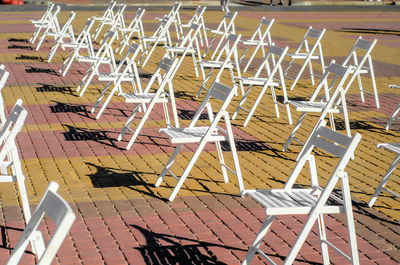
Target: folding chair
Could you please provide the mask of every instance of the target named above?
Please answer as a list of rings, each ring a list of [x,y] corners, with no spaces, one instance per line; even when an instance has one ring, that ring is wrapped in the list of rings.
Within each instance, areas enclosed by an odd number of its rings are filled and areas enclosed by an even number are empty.
[[[182,29],[189,28],[193,24],[199,24],[201,28],[200,35],[199,33],[200,44],[203,46],[208,46],[208,41],[205,24],[204,22],[204,18],[203,16],[206,9],[205,5],[204,7],[198,6],[196,9],[194,14],[190,20],[186,23],[181,23],[180,26]],[[203,39],[204,37],[204,41],[203,43]]]
[[[240,64],[242,62],[250,47],[254,47],[255,46],[254,50],[249,59],[244,69],[244,72],[247,72],[248,69],[259,49],[261,48],[262,54],[264,58],[265,54],[265,46],[269,46],[273,44],[272,43],[270,32],[270,29],[272,26],[275,20],[274,19],[270,20],[269,20],[264,17],[263,16],[260,22],[255,31],[249,40],[241,40],[241,43],[247,46],[240,57],[239,60]]]
[[[107,82],[105,87],[96,101],[92,108],[91,112],[94,112],[98,105],[101,105],[101,107],[97,115],[96,114],[96,119],[99,119],[101,115],[107,106],[114,94],[118,91],[119,95],[123,93],[122,90],[122,82],[131,82],[133,89],[133,93],[142,93],[142,89],[140,81],[139,72],[135,60],[141,50],[141,47],[135,43],[132,43],[131,45],[118,65],[114,73],[109,74],[105,73],[99,73],[98,76],[99,81]],[[112,84],[114,86],[110,91],[104,103],[101,101],[110,88]],[[84,94],[84,90],[82,90],[80,96]]]
[[[107,8],[101,17],[92,16],[91,19],[91,20],[99,22],[99,23],[95,29],[94,32],[91,37],[94,39],[97,39],[98,34],[100,33],[104,25],[103,22],[106,21],[114,21],[115,14],[114,13],[114,8],[115,8],[117,3],[114,1],[110,1],[107,7]]]
[[[30,43],[34,44],[34,43],[42,30],[44,30],[49,26],[49,22],[53,19],[54,13],[58,13],[60,10],[60,6],[53,4],[55,3],[50,3],[47,8],[45,13],[44,14],[41,19],[37,20],[31,20],[35,28],[35,29],[29,41]]]
[[[214,81],[211,87],[194,116],[188,127],[182,128],[169,128],[161,129],[160,132],[167,135],[173,144],[178,144],[170,158],[163,169],[154,186],[159,186],[167,173],[177,179],[177,183],[170,196],[168,201],[173,201],[190,172],[196,161],[204,149],[207,142],[215,142],[223,176],[225,184],[228,180],[227,170],[236,175],[240,193],[244,193],[244,187],[238,158],[229,116],[227,109],[233,97],[236,92],[237,86],[228,87]],[[180,151],[184,144],[197,143],[198,147],[180,177],[174,174],[170,169]],[[227,141],[230,147],[234,165],[234,170],[229,167],[225,163],[221,146],[220,141]],[[201,115],[206,108],[210,123],[209,126],[196,126]],[[221,105],[215,116],[209,102],[210,98],[217,100]],[[224,118],[224,129],[219,125]]]
[[[126,6],[125,4],[120,4],[117,10],[114,15],[112,20],[104,20],[100,22],[100,27],[96,28],[98,29],[97,33],[95,30],[94,35],[94,39],[96,40],[100,34],[101,30],[104,26],[108,26],[108,28],[105,34],[107,34],[108,31],[113,31],[117,32],[117,28],[119,27],[121,28],[125,28],[125,21],[123,15],[124,10],[125,12]],[[118,36],[117,34],[117,38],[118,40]]]
[[[226,12],[224,16],[218,26],[216,30],[211,30],[213,29],[206,28],[206,30],[209,30],[213,35],[203,55],[203,57],[205,57],[207,53],[212,46],[217,37],[220,36],[220,40],[217,45],[212,55],[211,54],[211,59],[213,59],[218,52],[221,45],[224,41],[226,37],[231,34],[235,34],[235,28],[234,21],[237,15],[237,12],[232,13],[230,12]]]
[[[54,36],[55,40],[55,41],[50,49],[49,53],[46,59],[50,57],[50,61],[60,45],[64,51],[65,47],[60,44],[65,43],[65,38],[69,39],[69,43],[75,43],[75,38],[74,31],[72,26],[72,22],[75,17],[75,12],[71,11],[71,12],[59,34],[48,34],[48,36]],[[36,48],[36,52],[39,49],[44,39],[45,38],[40,38],[39,42]]]
[[[73,62],[74,62],[76,58],[81,56],[81,50],[86,50],[87,57],[94,57],[95,54],[90,33],[90,31],[94,24],[94,20],[88,19],[82,28],[82,29],[75,42],[73,43],[63,43],[62,46],[65,47],[72,48],[68,54],[61,67],[59,71],[64,76],[65,76]]]
[[[214,69],[220,69],[216,76],[215,81],[219,82],[220,77],[225,69],[229,69],[233,85],[235,83],[234,78],[240,78],[241,76],[239,63],[238,58],[237,46],[241,37],[240,33],[239,35],[230,34],[225,40],[221,47],[218,55],[215,60],[208,61],[206,60],[196,62],[200,65],[202,76],[204,81],[200,87],[196,96],[198,97],[203,89],[205,89],[205,85],[209,80]],[[205,73],[204,68],[210,68],[206,76]],[[237,74],[235,77],[232,69],[235,69]],[[241,91],[243,95],[243,87],[240,82]]]
[[[361,36],[360,36],[355,43],[351,49],[349,53],[345,59],[342,65],[350,67],[350,72],[352,76],[345,90],[347,91],[350,87],[355,78],[357,77],[358,85],[360,91],[361,101],[363,102],[365,101],[363,92],[373,94],[375,99],[376,107],[379,108],[379,101],[374,72],[372,61],[371,53],[377,41],[376,38],[372,41],[363,40]],[[365,75],[370,74],[373,89],[373,93],[363,90],[361,79],[361,74]]]
[[[400,102],[396,107],[391,116],[385,128],[387,130],[389,130],[390,127],[393,122],[397,117],[398,119],[398,114],[400,111]],[[400,88],[400,85],[389,85],[389,88]]]
[[[151,37],[144,37],[140,38],[141,43],[143,47],[143,52],[138,62],[140,65],[141,63],[143,68],[147,63],[156,47],[157,47],[158,43],[163,42],[165,47],[166,46],[172,46],[172,43],[169,30],[170,26],[174,19],[173,17],[164,17],[164,18],[160,23],[160,24],[156,30]],[[143,58],[144,62],[142,63]]]
[[[286,78],[293,64],[296,59],[300,59],[304,61],[293,82],[289,90],[292,91],[296,85],[303,73],[308,64],[312,85],[316,84],[315,83],[314,78],[314,74],[312,64],[312,60],[320,60],[322,72],[323,74],[325,67],[324,60],[322,50],[321,40],[326,30],[325,29],[319,30],[314,29],[310,26],[304,36],[298,47],[294,53],[288,53],[291,59],[284,73]]]
[[[50,265],[60,247],[69,231],[76,217],[73,211],[66,201],[57,193],[58,185],[56,182],[51,182],[45,192],[37,207],[33,213],[32,217],[22,233],[7,262],[6,265],[14,265],[18,264],[27,247],[29,240],[35,233],[39,232],[38,227],[41,221],[45,215],[51,219],[55,225],[56,229],[51,236],[46,248],[43,243],[42,247],[38,253],[38,261],[37,265]]]
[[[292,124],[292,120],[289,106],[287,102],[288,100],[283,72],[281,64],[287,53],[288,47],[282,48],[272,45],[270,45],[266,55],[258,69],[254,77],[246,77],[238,78],[236,79],[244,85],[248,85],[247,89],[244,93],[231,119],[235,119],[239,111],[242,110],[248,113],[243,125],[243,126],[247,126],[248,122],[249,122],[266,91],[268,87],[270,87],[273,101],[277,118],[280,117],[278,105],[284,106],[286,109],[289,124]],[[247,110],[243,106],[252,90],[258,86],[263,86],[255,102],[251,104],[251,109]],[[283,94],[283,103],[278,102],[275,91],[275,86],[280,86]],[[261,76],[263,69],[267,69],[266,77]],[[273,57],[278,57],[277,60]],[[271,68],[271,63],[272,65],[272,71]]]
[[[296,132],[297,132],[308,113],[321,113],[319,120],[323,120],[328,114],[332,130],[335,130],[335,123],[333,115],[336,113],[343,113],[346,132],[349,137],[351,136],[350,125],[345,97],[344,84],[349,74],[350,70],[348,67],[342,66],[334,63],[333,59],[321,79],[309,101],[289,100],[288,103],[301,113],[297,121],[283,147],[283,151],[286,151],[292,140],[294,140],[301,144],[303,143],[295,137]],[[304,143],[303,148],[300,154],[304,149]],[[324,92],[321,93],[322,88]]]
[[[165,17],[170,18],[172,18],[172,22],[174,23],[177,36],[178,40],[183,33],[181,26],[181,21],[179,12],[181,5],[181,3],[179,2],[174,2],[174,4],[169,13],[162,18],[160,18],[156,17],[157,20],[162,21]]]
[[[323,264],[330,264],[328,249],[330,247],[348,260],[354,265],[359,263],[357,244],[348,175],[345,169],[348,162],[354,156],[354,152],[362,136],[357,133],[351,138],[323,127],[324,122],[316,124],[317,130],[310,135],[309,140],[304,152],[296,164],[283,189],[268,189],[246,190],[245,193],[249,195],[265,208],[267,216],[241,264],[246,265],[250,263],[256,252],[266,259],[270,264],[277,264],[259,248],[275,217],[285,215],[304,215],[308,216],[289,252],[284,254],[285,259],[283,264],[293,264],[301,248],[317,221]],[[324,220],[324,214],[344,213],[346,217],[349,247],[349,256],[328,240]],[[314,148],[321,149],[332,156],[330,166],[335,165],[325,187],[319,183],[316,164],[317,157],[312,154]],[[295,188],[296,180],[305,167],[307,162],[310,175],[310,188]],[[340,181],[341,196],[334,193],[334,189]],[[273,241],[267,245],[273,247]],[[339,243],[345,243],[342,239]]]
[[[388,182],[390,177],[400,160],[400,143],[381,143],[377,144],[378,149],[379,148],[383,148],[396,154],[394,159],[386,172],[383,177],[371,198],[368,203],[368,206],[371,207],[373,206],[375,202],[382,190],[383,190],[395,197],[400,198],[400,194],[396,193],[393,191],[385,187],[386,183]]]
[[[123,54],[122,53],[129,44],[130,41],[134,33],[138,34],[137,35],[138,40],[139,39],[144,37],[144,32],[143,27],[142,18],[145,12],[145,9],[138,8],[138,9],[130,24],[126,28],[120,27],[116,28],[118,32],[121,32],[122,36],[121,40],[119,44],[116,49],[116,50],[119,54]]]
[[[47,2],[47,7],[43,15],[42,16],[39,20],[30,20],[31,23],[35,25],[38,24],[43,24],[43,22],[48,21],[49,17],[50,16],[53,9],[55,5],[53,2]]]
[[[96,53],[94,57],[86,56],[77,56],[77,60],[80,62],[87,62],[91,64],[85,73],[83,77],[78,86],[76,91],[79,92],[82,86],[83,86],[80,96],[82,96],[95,75],[99,75],[99,69],[101,65],[105,64],[109,66],[109,73],[114,73],[117,67],[113,49],[112,45],[117,34],[113,31],[109,31],[105,37],[104,41]]]
[[[37,24],[35,25],[36,29],[31,39],[31,43],[34,44],[42,29],[44,30],[44,31],[40,38],[40,45],[38,44],[39,48],[45,37],[51,34],[59,34],[60,32],[60,28],[59,23],[57,17],[59,13],[61,8],[57,5],[53,13],[49,15],[48,21],[45,21],[41,24]]]
[[[0,182],[4,183],[9,182],[16,182],[18,187],[19,195],[22,206],[24,218],[26,223],[30,222],[31,216],[28,197],[25,186],[25,177],[22,171],[22,167],[17,147],[15,143],[16,136],[21,131],[28,112],[21,106],[22,100],[19,99],[9,114],[7,120],[3,120],[5,117],[3,106],[2,107],[1,120],[0,143],[0,173],[1,171]],[[43,240],[40,233],[35,233],[34,237],[30,238],[32,249],[34,253],[39,253]],[[4,69],[0,69],[0,75],[3,73],[1,80],[3,80],[8,75],[4,75]],[[3,102],[1,102],[2,106]]]
[[[156,103],[162,103],[165,119],[168,127],[172,127],[169,117],[167,104],[170,103],[172,109],[175,127],[179,127],[179,123],[173,89],[172,80],[177,70],[179,60],[178,58],[170,59],[165,55],[160,62],[156,70],[143,93],[123,93],[119,95],[124,97],[126,103],[134,103],[135,105],[127,121],[121,131],[118,137],[118,141],[120,141],[124,135],[126,131],[133,133],[127,145],[126,149],[129,150],[135,141],[153,109]],[[143,116],[135,130],[131,130],[130,126],[136,114],[141,108],[145,110]],[[158,80],[158,88],[152,93],[149,92],[156,79]],[[165,90],[166,85],[168,85],[168,94]],[[148,105],[146,109],[142,106],[147,103]]]
[[[166,52],[171,58],[177,55],[183,55],[180,60],[184,59],[186,54],[189,53],[191,54],[195,72],[197,77],[199,76],[196,62],[201,59],[201,57],[198,38],[196,37],[200,34],[201,26],[198,24],[193,23],[178,43],[173,47],[168,46],[164,46]],[[180,65],[181,62],[177,64]]]

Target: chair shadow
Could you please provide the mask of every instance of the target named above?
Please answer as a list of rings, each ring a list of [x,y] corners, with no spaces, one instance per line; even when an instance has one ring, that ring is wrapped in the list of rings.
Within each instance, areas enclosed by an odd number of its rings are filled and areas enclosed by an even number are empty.
[[[44,73],[57,76],[60,76],[60,74],[53,69],[47,68],[40,68],[36,67],[28,66],[28,69],[25,69],[25,72],[28,73]]]
[[[12,227],[1,225],[0,224],[0,229],[2,245],[1,243],[0,248],[1,249],[14,250],[6,243],[10,240],[7,239],[7,235],[6,231],[9,230],[14,230],[22,233],[24,229]],[[25,253],[28,254],[34,254],[32,251],[26,250],[25,249]]]
[[[93,129],[91,129],[76,127],[66,124],[60,124],[68,130],[62,133],[65,139],[65,141],[94,141],[104,145],[112,147],[121,150],[126,150],[115,145],[115,139],[113,138],[108,137],[107,133],[113,133],[115,132]]]
[[[16,49],[29,50],[33,50],[33,48],[29,45],[30,46],[24,45],[19,45],[14,44],[10,45],[6,48],[11,49]]]
[[[20,54],[20,55],[14,58],[17,60],[26,60],[35,61],[44,62],[44,58],[42,57],[36,56],[32,56]]]
[[[273,153],[273,155],[268,155],[270,156],[280,158],[287,160],[288,158],[282,155],[284,152],[280,150],[273,148],[265,143],[264,141],[254,140],[250,140],[243,139],[239,140],[235,140],[235,146],[237,151],[239,152],[243,151],[252,152],[260,152],[269,151]],[[225,141],[220,143],[223,151],[232,151],[228,142]]]
[[[89,114],[89,112],[87,110],[88,105],[73,104],[69,103],[65,103],[53,100],[51,101],[56,103],[56,105],[49,106],[50,108],[51,113],[72,113],[94,120]]]
[[[388,130],[387,132],[384,127],[378,126],[376,126],[376,124],[372,122],[360,120],[353,120],[355,121],[350,121],[350,129],[353,130],[363,130],[381,134],[388,134]],[[344,120],[339,118],[335,118],[335,124],[336,130],[345,130],[345,125]],[[329,123],[328,121],[328,125],[330,125]]]
[[[96,172],[88,175],[90,178],[94,187],[97,188],[120,187],[125,187],[131,190],[139,192],[145,196],[149,196],[167,202],[167,200],[159,197],[151,188],[153,185],[149,184],[144,180],[143,175],[156,175],[152,172],[141,172],[129,170],[120,169],[116,169],[111,167],[105,167],[93,164],[89,162],[85,162],[85,164],[96,169]]]
[[[180,120],[193,120],[193,118],[197,110],[191,110],[181,109],[177,109],[178,113],[178,116]],[[202,113],[199,119],[202,120],[208,120],[208,114],[206,113]]]
[[[71,95],[75,95],[74,94],[71,88],[73,87],[71,86],[62,86],[48,85],[50,84],[37,83],[41,86],[36,87],[36,91],[39,92],[59,92],[66,93]]]
[[[383,35],[387,35],[400,36],[400,31],[398,30],[381,29],[377,29],[359,28],[342,28],[341,30],[337,30],[337,31],[342,32],[354,33],[359,34],[369,34],[378,35],[376,34]]]
[[[8,42],[14,42],[25,43],[29,43],[29,40],[24,38],[12,38],[12,37],[8,39]]]

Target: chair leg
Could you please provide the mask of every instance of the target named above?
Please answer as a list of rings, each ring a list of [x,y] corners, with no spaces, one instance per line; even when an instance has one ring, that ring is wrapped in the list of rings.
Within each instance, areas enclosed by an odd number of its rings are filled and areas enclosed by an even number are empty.
[[[307,113],[302,113],[299,118],[291,132],[282,149],[284,151],[286,151],[292,140],[293,139],[295,139],[295,135],[305,117],[306,117]]]
[[[225,163],[224,159],[221,145],[219,141],[217,141],[216,143],[215,141],[217,152],[217,154],[220,162],[222,174],[224,179],[224,182],[227,183],[229,182],[228,174],[226,169],[224,165],[225,165]]]
[[[328,264],[330,263],[328,247],[327,242],[326,232],[324,220],[322,213],[318,217],[317,221],[318,223],[318,229],[320,241],[321,251],[323,264]]]
[[[247,98],[247,97],[251,91],[253,86],[251,85],[250,85],[243,95],[239,103],[232,116],[232,120],[234,120],[235,119],[237,115],[239,110],[244,108],[242,107],[245,102]]]
[[[388,170],[386,172],[375,191],[368,203],[368,206],[371,207],[373,206],[377,198],[389,179],[391,174],[396,167],[400,160],[400,154],[396,154],[396,155]]]
[[[109,103],[111,99],[114,95],[119,85],[120,84],[114,84],[114,86],[112,90],[110,92],[103,104],[102,104],[100,109],[95,118],[97,119],[95,120],[99,119],[102,114]],[[104,95],[105,94],[101,95],[100,94],[99,100],[95,102],[96,106],[93,106],[92,110],[92,114],[99,103],[101,99]],[[109,83],[111,86],[111,81]],[[104,90],[104,91],[105,92],[107,89]]]
[[[371,80],[372,82],[373,90],[376,106],[376,108],[380,109],[380,105],[378,96],[378,92],[377,90],[375,78],[374,71],[372,63],[372,60],[370,56],[368,58],[370,69]]]
[[[119,141],[123,140],[122,139],[122,138],[127,130],[131,131],[130,127],[129,129],[130,124],[133,120],[136,114],[139,110],[141,106],[139,103],[135,105],[133,110],[132,111],[125,124],[121,130],[121,131],[117,139]]]
[[[387,124],[385,129],[388,130],[393,122],[396,118],[400,110],[400,102],[396,107]]]
[[[257,234],[250,247],[246,255],[241,264],[246,265],[250,264],[250,263],[263,239],[267,233],[275,217],[276,216],[270,216],[266,218]]]
[[[171,156],[167,162],[165,166],[161,172],[155,184],[156,187],[158,187],[162,182],[166,174],[169,170],[170,166],[171,167],[180,151],[183,146],[183,144],[178,144],[175,148],[175,149]]]
[[[246,127],[249,121],[253,115],[257,107],[261,100],[264,95],[267,88],[268,87],[264,85],[256,100],[251,109],[249,112],[248,116],[247,116],[243,125],[245,127]]]

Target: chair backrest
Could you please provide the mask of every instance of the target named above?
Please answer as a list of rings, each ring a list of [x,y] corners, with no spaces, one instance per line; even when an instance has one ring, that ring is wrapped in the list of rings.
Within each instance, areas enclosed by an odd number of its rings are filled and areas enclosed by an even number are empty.
[[[295,52],[295,53],[299,53],[302,51],[306,52],[308,54],[314,54],[314,51],[318,48],[321,52],[322,50],[321,40],[326,30],[324,29],[320,30],[314,29],[310,26],[303,37],[300,43]]]
[[[270,46],[272,43],[271,37],[270,33],[270,30],[275,20],[276,19],[270,19],[272,20],[267,19],[264,17],[263,16],[255,31],[250,39],[252,41],[259,41],[264,42],[264,41],[266,37],[266,44],[267,42]]]
[[[108,31],[105,36],[102,40],[99,48],[95,55],[96,58],[100,60],[101,59],[108,58],[114,68],[113,69],[117,68],[116,67],[115,58],[113,48],[112,46],[117,35],[115,31]]]
[[[6,265],[13,265],[18,263],[27,247],[30,237],[37,229],[41,221],[45,215],[50,218],[55,225],[56,228],[49,241],[45,249],[38,253],[38,265],[51,264],[52,261],[63,241],[65,237],[68,233],[76,217],[73,211],[66,201],[57,193],[58,185],[56,182],[51,182],[45,192],[37,207],[33,213],[31,218],[19,239]]]
[[[189,20],[188,24],[190,24],[194,23],[199,24],[204,26],[204,20],[203,16],[206,9],[206,6],[198,6],[196,9],[194,14],[190,20]]]
[[[235,27],[234,22],[237,15],[237,12],[232,13],[230,12],[226,12],[224,16],[220,23],[215,31],[211,31],[215,33],[207,48],[205,53],[207,52],[216,36],[221,35],[220,41],[219,42],[212,55],[211,54],[211,58],[214,58],[217,53],[219,48],[221,44],[229,34],[235,34]]]
[[[237,90],[237,86],[235,85],[231,87],[226,86],[215,81],[211,86],[198,109],[195,114],[191,122],[188,127],[193,128],[196,124],[201,115],[207,106],[207,113],[209,117],[210,123],[210,127],[207,134],[211,134],[212,131],[214,131],[223,115],[225,119],[229,119],[229,114],[228,116],[227,108],[230,104],[231,101]],[[210,99],[213,98],[220,102],[220,107],[215,116],[211,108]],[[227,120],[224,121],[227,122]]]
[[[110,2],[107,7],[107,8],[103,14],[102,17],[97,17],[97,19],[106,20],[113,20],[114,18],[114,12],[113,10],[116,4],[116,2],[114,1],[110,1]]]
[[[59,33],[60,31],[59,23],[57,17],[61,9],[62,8],[58,5],[57,5],[55,10],[49,17],[48,25],[48,29],[52,31],[52,33]]]
[[[138,32],[140,38],[144,36],[143,24],[142,19],[146,9],[138,8],[133,18],[128,26],[128,27],[131,31]]]
[[[4,103],[2,95],[2,90],[4,87],[6,83],[9,76],[9,72],[5,70],[5,69],[4,65],[0,65],[0,130],[2,127],[2,125],[4,125],[6,121],[6,118],[4,108]]]
[[[172,59],[168,57],[170,56],[164,55],[162,59],[161,59],[154,72],[143,93],[149,93],[149,92],[153,85],[156,80],[158,81],[159,86],[160,87],[158,88],[166,86],[164,85],[171,82],[176,72],[175,68],[177,64],[179,58],[175,57]]]
[[[371,53],[377,41],[376,38],[372,41],[365,40],[360,36],[356,41],[343,62],[342,65],[351,67],[352,76],[349,81],[345,89],[346,93],[350,87],[352,83],[356,77],[363,68],[367,60],[371,61]]]
[[[60,34],[59,38],[66,37],[71,38],[69,39],[75,40],[74,31],[73,32],[72,22],[74,19],[76,15],[77,14],[73,11],[71,11],[71,12],[62,28],[60,32]]]
[[[282,71],[282,75],[283,73],[283,69],[281,65],[281,64],[287,53],[289,47],[281,48],[273,44],[269,46],[269,47],[266,54],[256,72],[254,76],[256,78],[262,77],[271,78],[275,79],[275,75],[278,71]],[[284,84],[284,80],[283,75],[280,82]],[[265,69],[265,75],[264,73],[263,69],[264,71]]]
[[[223,64],[219,70],[215,80],[218,82],[221,75],[226,66],[230,63],[237,64],[235,65],[239,64],[238,59],[237,46],[240,40],[241,36],[242,35],[229,34],[229,35],[221,46],[221,47],[220,51],[215,60],[216,61],[222,61],[223,59]],[[232,56],[233,54],[233,58],[232,60]]]
[[[31,22],[35,24],[36,23],[40,24],[48,22],[48,20],[52,12],[55,5],[56,4],[52,2],[48,2],[48,4],[45,12],[42,17],[38,20],[31,20]]]
[[[181,6],[181,3],[179,2],[174,2],[174,4],[170,11],[169,12],[166,16],[169,17],[173,17],[175,21],[176,21],[180,23],[180,19],[179,10]]]
[[[154,32],[152,36],[154,38],[160,38],[164,37],[167,32],[168,32],[171,25],[174,19],[173,17],[164,16],[161,21],[159,25],[155,31]]]

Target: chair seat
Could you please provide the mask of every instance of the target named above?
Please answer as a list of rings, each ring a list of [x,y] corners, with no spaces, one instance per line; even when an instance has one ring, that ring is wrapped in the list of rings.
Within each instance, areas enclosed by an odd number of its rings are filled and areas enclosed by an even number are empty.
[[[76,57],[79,62],[87,62],[89,63],[96,62],[100,59],[96,57],[86,56],[78,56]],[[102,61],[100,62],[105,63],[109,63],[110,61],[111,60],[107,58],[104,58],[100,60]]]
[[[221,61],[199,61],[199,62],[203,67],[208,68],[220,68],[223,64],[223,62]],[[233,64],[230,62],[224,67],[229,68],[233,68]]]
[[[210,127],[206,126],[204,127],[182,128],[171,128],[161,129],[160,132],[165,134],[170,138],[172,143],[176,144],[181,143],[193,143],[200,142],[201,140],[204,136],[209,128]],[[218,132],[214,132],[207,140],[208,141],[221,141],[226,139],[226,135],[218,135]]]
[[[123,93],[119,95],[122,96],[125,100],[126,103],[149,103],[153,98],[155,94],[156,93]],[[158,99],[157,98],[157,103],[166,103],[168,102],[168,98],[166,97],[162,97]],[[166,93],[164,93],[164,96],[166,96]]]
[[[247,45],[253,45],[255,46],[259,44],[261,42],[258,40],[243,40],[245,41],[240,41],[242,44]],[[261,45],[269,45],[269,43],[267,42],[262,42]]]
[[[186,47],[176,47],[164,46],[164,47],[167,51],[172,52],[183,53],[185,51]],[[195,51],[195,49],[193,48],[189,48],[187,51],[187,53],[194,53]]]
[[[325,102],[320,102],[300,101],[290,101],[289,99],[288,103],[296,108],[297,111],[302,112],[322,112],[325,107],[327,103]],[[341,111],[337,108],[336,108],[329,111],[331,113],[338,113]]]
[[[167,41],[167,38],[163,37],[162,38],[160,37],[141,37],[140,39],[144,41],[151,42],[155,42],[157,40],[162,41],[160,42]]]
[[[379,148],[383,148],[396,153],[400,153],[400,143],[380,143],[376,146]]]
[[[309,55],[309,53],[287,53],[287,55],[295,59],[304,59],[308,57]],[[320,57],[316,55],[312,55],[311,54],[310,59],[319,59]]]
[[[319,190],[311,189],[292,189],[288,190],[280,189],[269,190],[266,189],[262,190],[246,190],[246,194],[251,195],[254,199],[265,207],[266,207],[266,215],[277,215],[300,214],[309,214],[311,210],[315,205],[318,199],[317,195],[321,192]],[[343,207],[338,204],[333,198],[330,198],[323,208],[322,213],[339,213],[344,211]]]
[[[243,77],[239,78],[235,78],[242,81],[243,85],[254,85],[263,86],[268,79],[269,78],[264,78],[246,77]],[[272,82],[271,85],[275,86],[279,86],[281,84],[278,82]]]
[[[98,77],[98,80],[101,81],[113,81],[117,79],[121,76],[121,73],[100,73]],[[134,80],[134,75],[131,73],[127,73],[122,77],[122,81],[130,81]]]

